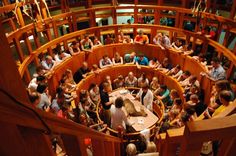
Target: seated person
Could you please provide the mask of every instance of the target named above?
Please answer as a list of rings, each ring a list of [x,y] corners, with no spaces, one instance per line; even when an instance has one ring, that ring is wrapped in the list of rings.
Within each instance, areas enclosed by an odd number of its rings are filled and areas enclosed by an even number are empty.
[[[153,110],[153,94],[151,90],[149,89],[148,85],[144,83],[142,86],[142,87],[139,92],[136,96],[136,99],[140,100],[140,101],[142,104],[143,105],[149,110],[152,112]]]
[[[63,93],[59,93],[61,94],[57,94],[55,99],[52,100],[52,103],[50,107],[51,107],[51,112],[52,112],[57,115],[60,110],[63,104],[64,106],[65,102],[65,97]]]
[[[138,79],[138,87],[142,87],[143,84],[145,84],[149,86],[149,82],[148,78],[147,78],[145,73],[142,73],[140,77]]]
[[[66,69],[65,73],[63,74],[62,79],[66,80],[65,81],[66,87],[70,90],[75,90],[76,88],[76,84],[73,78],[73,75],[71,70],[70,69]]]
[[[109,55],[104,55],[103,57],[99,62],[100,69],[101,68],[103,68],[113,66],[112,62],[108,56]]]
[[[97,74],[99,74],[101,70],[100,69],[97,64],[93,64],[92,67],[91,72]]]
[[[208,72],[210,73],[206,73],[206,76],[210,78],[210,79],[214,81],[226,79],[226,73],[224,69],[220,63],[220,62],[219,58],[215,57],[216,58],[213,58],[211,63],[212,65],[212,69]]]
[[[121,75],[119,75],[118,78],[113,81],[113,89],[115,89],[120,88],[125,86],[125,82],[123,76]]]
[[[206,66],[207,65],[206,56],[204,54],[200,53],[198,56],[194,56],[191,58],[195,59],[203,65]]]
[[[137,53],[133,52],[129,54],[125,54],[124,58],[124,62],[128,64],[134,64],[136,58],[136,54]]]
[[[90,86],[89,93],[90,97],[93,102],[93,103],[98,104],[99,103],[101,99],[100,98],[100,93],[99,88],[96,84],[92,83]]]
[[[139,57],[136,57],[135,60],[136,65],[141,65],[148,66],[149,63],[148,60],[144,55],[145,54],[140,54]]]
[[[37,107],[38,103],[39,105],[40,99],[40,94],[36,92],[31,92],[27,90],[28,92],[27,91],[29,98],[29,99],[31,103],[34,107]]]
[[[92,52],[93,44],[93,43],[89,37],[89,35],[87,34],[85,34],[84,37],[85,38],[80,41],[82,51],[88,52]]]
[[[160,154],[156,153],[157,152],[157,148],[155,143],[153,141],[151,142],[147,142],[147,147],[145,153],[147,153],[148,155],[148,152],[151,156],[155,156],[156,154],[156,156]],[[141,154],[137,155],[139,156]],[[154,153],[155,153],[155,154],[154,155]]]
[[[139,30],[138,35],[135,37],[134,42],[134,43],[139,44],[149,44],[149,39],[147,35],[144,35],[143,31],[141,30]]]
[[[73,41],[69,47],[69,51],[72,56],[78,54],[80,52],[80,48],[78,47],[80,47],[80,43],[75,41]]]
[[[131,40],[129,35],[124,35],[123,31],[120,31],[118,37],[118,43],[133,43],[133,42],[132,38]]]
[[[110,37],[112,36],[109,34],[107,34],[105,41],[104,40],[105,45],[112,44],[114,43],[114,39]]]
[[[45,59],[46,60],[44,60],[41,62],[42,66],[45,70],[53,70],[53,69],[56,65],[56,63],[52,58],[51,56],[47,55]]]
[[[208,110],[207,108],[205,112],[204,113],[204,114],[206,118],[210,118],[214,117],[218,115],[222,112],[230,105],[232,100],[231,99],[231,92],[226,90],[224,90],[220,92],[219,96],[220,102],[223,104],[220,106],[216,109],[215,109],[213,114],[211,116],[211,114]]]
[[[192,46],[190,43],[189,45],[185,45],[183,46],[183,50],[182,51],[184,55],[191,55],[193,52]]]
[[[125,131],[126,129],[126,125],[131,125],[127,118],[127,117],[123,109],[122,108],[124,105],[124,99],[123,101],[122,97],[117,97],[115,101],[115,105],[112,105],[110,109],[111,115],[111,125],[112,129],[117,130],[118,128],[118,126],[122,126]]]
[[[162,62],[158,67],[160,70],[168,71],[172,69],[172,65],[170,63],[168,58],[164,58]]]
[[[88,67],[88,63],[87,62],[83,62],[82,67],[81,67],[74,73],[73,78],[76,84],[77,83],[78,83],[89,74],[90,71]]]
[[[158,82],[158,78],[157,77],[153,77],[151,83],[150,84],[150,88],[153,92],[154,91],[160,87],[160,84]]]
[[[125,86],[128,87],[137,87],[137,79],[134,75],[133,72],[129,72],[127,77],[125,79]]]
[[[168,71],[167,75],[171,76],[176,79],[180,77],[178,76],[180,76],[183,74],[183,70],[182,72],[180,65],[176,65],[175,67]]]
[[[161,48],[164,49],[170,49],[171,47],[171,43],[169,37],[165,34],[162,35],[161,44]]]
[[[176,50],[178,51],[182,51],[183,49],[183,44],[181,40],[177,39],[176,41],[172,43],[172,47]]]
[[[41,83],[45,83],[46,81],[46,77],[42,75],[41,75],[37,76],[37,77],[32,79],[29,84],[28,87],[29,91],[31,92],[35,92],[37,89],[38,84]]]
[[[155,37],[153,39],[153,43],[159,46],[161,45],[162,41],[162,33],[157,33]]]
[[[170,121],[174,120],[180,113],[182,109],[182,100],[179,98],[175,98],[173,102],[173,105],[168,112],[168,116],[169,120]]]
[[[135,144],[131,143],[129,143],[126,148],[126,152],[127,156],[136,156],[137,152],[137,150]]]
[[[170,92],[166,85],[161,85],[160,88],[155,91],[154,94],[156,94],[158,99],[161,100],[162,100],[162,101],[165,105],[167,107],[171,106]]]
[[[200,101],[203,101],[203,96],[201,92],[200,93],[200,88],[198,86],[194,85],[193,85],[188,89],[190,90],[185,90],[185,92],[184,96],[187,102],[188,101],[190,100],[190,96],[194,94],[198,95]]]
[[[114,58],[112,58],[112,61],[114,65],[124,64],[123,63],[123,59],[117,51],[114,56]]]
[[[201,115],[204,111],[206,108],[206,107],[202,102],[201,100],[200,102],[198,95],[194,94],[190,96],[190,101],[188,101],[189,105],[190,103],[192,107],[193,106],[195,110],[197,116]]]
[[[54,58],[56,62],[61,62],[70,57],[71,55],[64,52],[60,52],[62,51],[58,52],[58,53],[54,55]]]
[[[150,60],[149,63],[149,67],[153,68],[157,68],[159,64],[158,60],[155,58],[154,58]]]
[[[93,42],[93,47],[102,46],[102,44],[96,36],[95,35]]]
[[[188,84],[187,84],[183,87],[186,87],[183,89],[188,90],[189,90],[192,85],[194,85],[198,87],[199,88],[200,88],[200,84],[199,81],[198,81],[196,76],[192,75],[193,76],[190,76]]]
[[[189,84],[189,81],[191,74],[189,71],[184,71],[183,74],[176,80],[180,82],[181,86],[183,86],[183,87]]]
[[[51,100],[51,96],[49,94],[48,87],[46,83],[39,83],[37,87],[37,92],[39,93],[40,97],[40,101],[37,106],[37,108],[41,109],[47,112],[51,111],[50,110]]]

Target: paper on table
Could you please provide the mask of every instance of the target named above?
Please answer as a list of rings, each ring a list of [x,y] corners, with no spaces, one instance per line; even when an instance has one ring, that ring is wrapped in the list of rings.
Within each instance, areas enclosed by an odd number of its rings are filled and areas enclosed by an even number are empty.
[[[139,117],[138,120],[138,124],[144,124],[144,119],[141,117]]]

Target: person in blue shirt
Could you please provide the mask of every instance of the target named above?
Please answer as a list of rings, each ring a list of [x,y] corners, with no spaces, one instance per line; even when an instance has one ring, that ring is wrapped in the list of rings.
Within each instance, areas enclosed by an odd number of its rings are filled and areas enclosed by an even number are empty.
[[[135,58],[135,61],[136,65],[143,65],[148,66],[149,62],[147,58],[142,54],[140,56]]]

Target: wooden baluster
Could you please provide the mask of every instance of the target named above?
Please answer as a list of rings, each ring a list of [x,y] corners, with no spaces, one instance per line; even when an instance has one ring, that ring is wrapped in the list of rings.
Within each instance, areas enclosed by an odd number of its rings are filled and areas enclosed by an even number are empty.
[[[233,0],[233,4],[231,8],[230,15],[229,19],[230,17],[230,19],[234,19],[236,12],[236,1],[234,0]]]
[[[220,145],[217,155],[222,156],[229,156],[232,151],[230,150],[234,149],[234,155],[236,151],[235,149],[235,142],[236,142],[235,138],[225,138],[221,141]],[[234,148],[232,148],[233,146]]]
[[[43,133],[42,131],[35,129],[28,128],[24,127],[19,127],[20,132],[23,138],[27,148],[27,151],[31,154],[29,155],[40,156],[55,156],[55,154],[52,148],[51,138]]]
[[[157,5],[162,6],[163,4],[163,0],[157,0]]]
[[[25,26],[24,17],[23,19],[22,13],[20,7],[17,7],[16,12],[18,19],[18,23],[19,21],[20,27],[21,27]]]
[[[81,155],[79,156],[84,156],[88,155],[86,153],[86,148],[84,144],[83,139],[78,139],[77,136],[70,135],[64,134],[63,135],[62,133],[61,138],[63,142],[63,144],[65,148],[67,155],[72,156],[76,156]]]
[[[100,140],[94,139],[92,139],[92,144],[93,152],[94,156],[99,156],[103,155],[104,156],[105,154],[105,149],[104,142]]]
[[[134,5],[138,5],[138,0],[134,0]]]
[[[33,50],[32,51],[32,46],[28,37],[28,34],[26,33],[24,33],[23,36],[26,46],[29,52],[29,55],[32,54]]]
[[[104,143],[105,149],[105,155],[108,156],[115,156],[115,151],[114,147],[113,142],[109,141],[105,141]]]
[[[188,2],[189,4],[188,0],[182,0],[182,6],[183,8],[187,8],[188,7],[187,4]]]
[[[73,31],[77,31],[77,18],[75,13],[72,13],[72,17],[73,27]]]
[[[180,13],[178,11],[175,16],[175,27],[178,28],[179,28],[180,22]]]
[[[17,29],[15,24],[12,17],[11,19],[10,17],[9,23],[12,29],[12,31],[15,31]]]
[[[23,51],[21,47],[20,43],[18,39],[14,38],[13,41],[14,44],[16,48],[17,53],[19,57],[20,62],[22,63],[24,59],[24,56]],[[7,45],[8,45],[8,44],[7,43]]]
[[[208,47],[208,43],[209,41],[204,39],[203,42],[203,46],[201,50],[201,53],[205,54],[207,51]]]
[[[117,24],[117,17],[116,8],[113,8],[112,11],[112,13],[113,25]]]
[[[0,154],[3,155],[15,155],[30,156],[30,155],[23,139],[16,125],[11,124],[3,122],[0,122],[1,123],[0,134],[1,141],[0,143],[1,149]]]
[[[96,25],[96,15],[94,10],[92,10],[89,12],[90,22],[90,27],[95,27]]]
[[[160,12],[156,7],[154,13],[154,17],[155,21],[154,19],[154,24],[159,25],[160,23]]]
[[[53,30],[55,38],[58,38],[59,34],[58,36],[58,28],[56,24],[56,20],[53,20],[52,23]]]

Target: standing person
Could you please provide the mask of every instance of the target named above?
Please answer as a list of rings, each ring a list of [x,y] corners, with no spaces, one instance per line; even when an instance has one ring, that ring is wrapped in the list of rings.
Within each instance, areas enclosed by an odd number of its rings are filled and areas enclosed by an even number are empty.
[[[104,82],[103,85],[103,90],[101,90],[100,94],[101,102],[103,109],[103,119],[104,123],[105,123],[109,126],[110,126],[111,120],[111,114],[110,110],[112,103],[113,102],[109,100],[109,94],[107,94],[111,91],[110,89],[110,85],[106,82]]]
[[[152,112],[153,110],[153,94],[151,90],[149,89],[148,85],[144,83],[142,86],[142,87],[136,97],[136,99],[139,99],[142,104],[143,105]]]
[[[115,105],[112,105],[110,110],[111,112],[111,125],[112,129],[116,130],[120,127],[118,126],[122,126],[125,131],[126,129],[126,125],[130,125],[130,124],[125,113],[122,109],[122,107],[124,106],[124,102],[122,98],[123,97],[118,97],[115,101]]]

